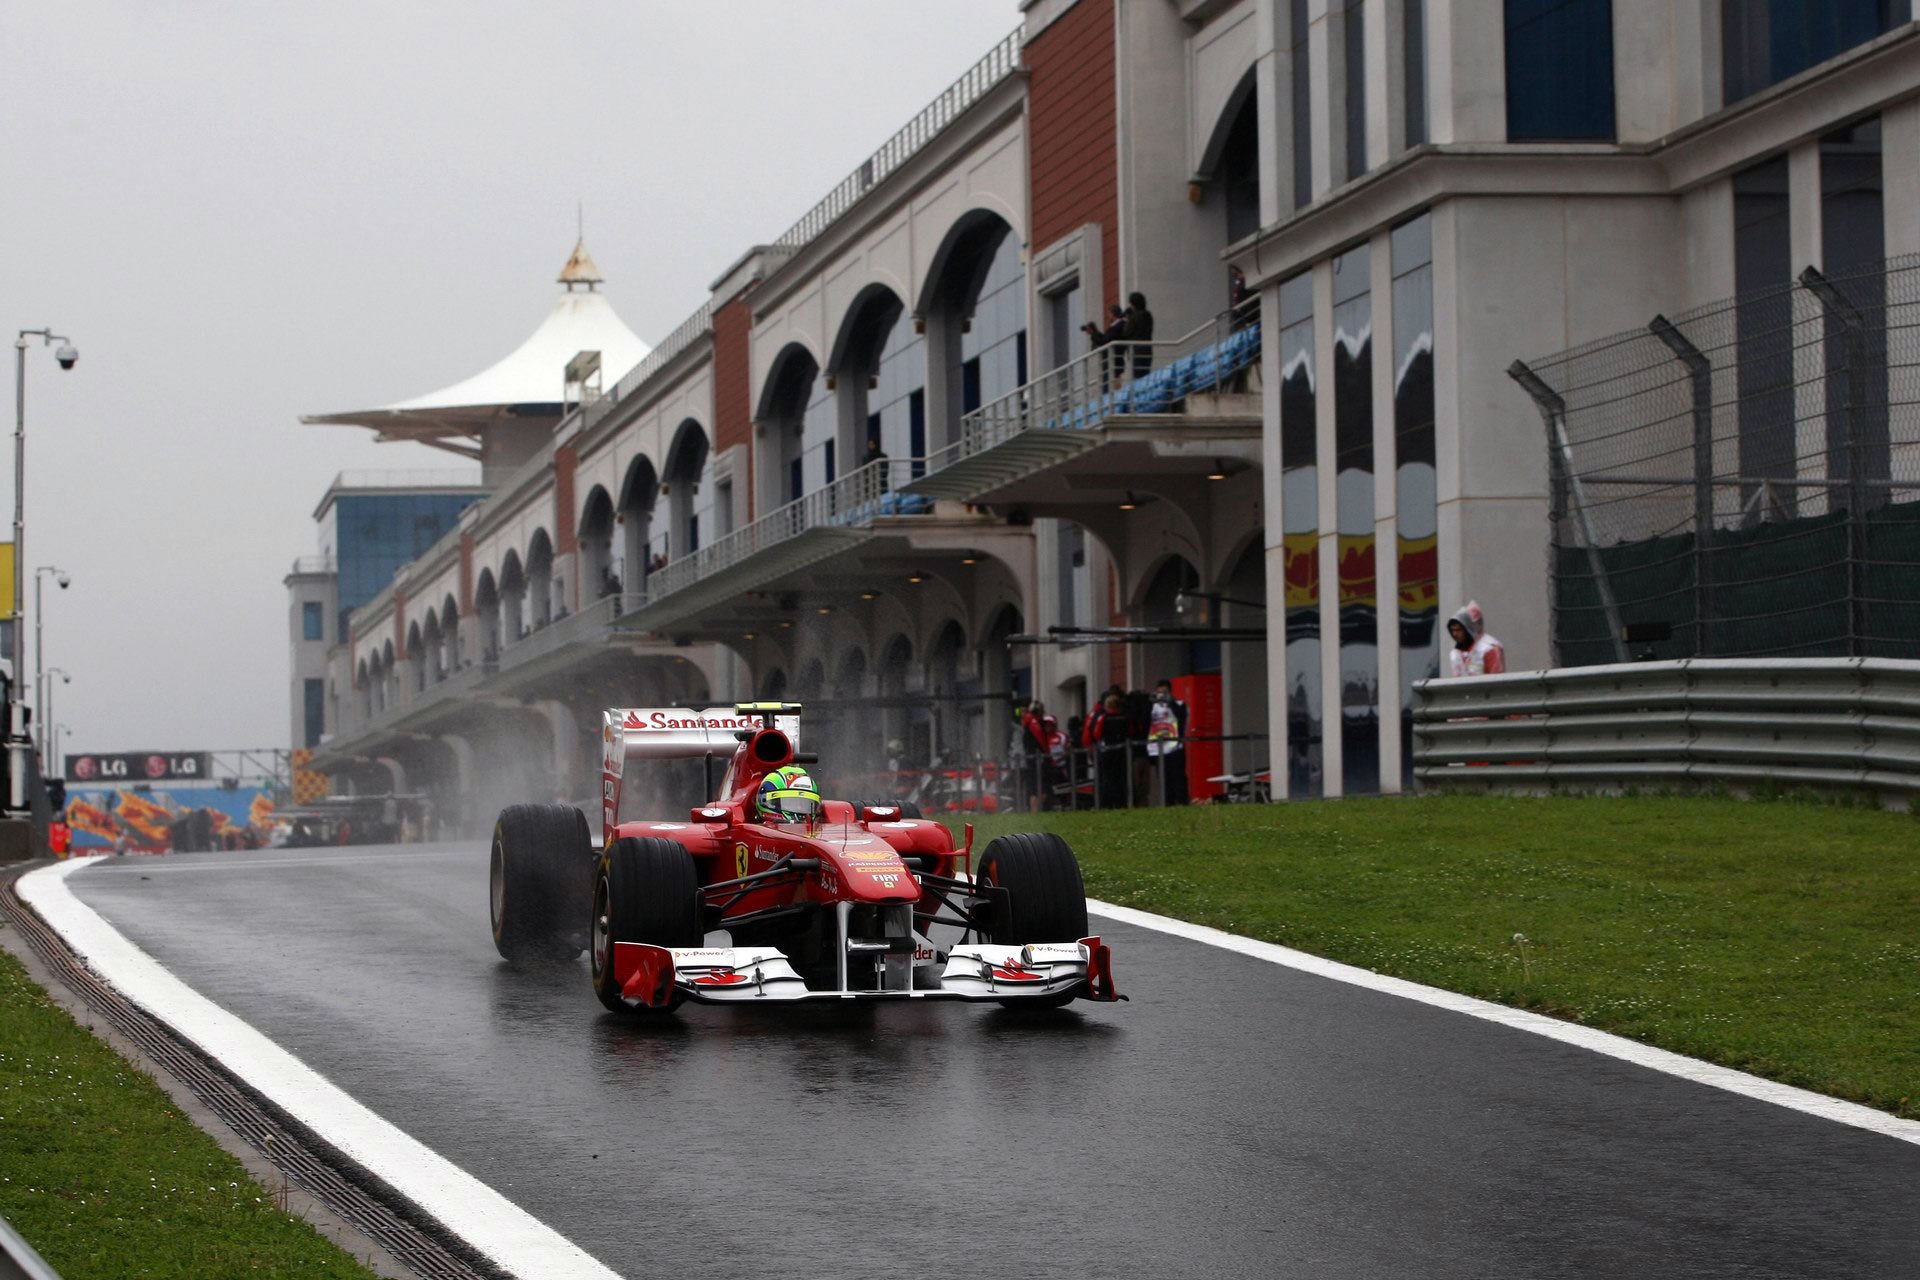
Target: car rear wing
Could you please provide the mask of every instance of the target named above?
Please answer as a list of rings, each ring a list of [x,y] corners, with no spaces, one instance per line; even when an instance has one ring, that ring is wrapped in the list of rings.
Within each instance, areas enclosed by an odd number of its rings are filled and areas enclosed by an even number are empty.
[[[743,704],[735,708],[698,709],[681,707],[607,709],[603,719],[603,835],[609,842],[618,819],[621,784],[627,760],[701,759],[708,756],[729,761],[739,744],[739,734],[761,728],[771,713],[772,725],[799,744],[799,708],[775,708],[768,704]]]

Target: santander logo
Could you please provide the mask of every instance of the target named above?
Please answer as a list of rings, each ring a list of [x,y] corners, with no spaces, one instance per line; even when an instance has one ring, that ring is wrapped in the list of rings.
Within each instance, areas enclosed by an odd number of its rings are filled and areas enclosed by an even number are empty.
[[[647,712],[629,711],[623,722],[622,729],[642,731],[666,731],[711,729],[726,730],[749,729],[757,727],[757,721],[751,718],[734,715],[679,715],[663,709]]]

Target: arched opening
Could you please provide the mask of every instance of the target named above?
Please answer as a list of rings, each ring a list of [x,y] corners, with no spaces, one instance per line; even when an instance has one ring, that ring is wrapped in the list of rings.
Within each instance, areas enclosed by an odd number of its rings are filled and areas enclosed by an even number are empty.
[[[1250,69],[1226,102],[1203,157],[1201,172],[1208,177],[1205,204],[1217,220],[1218,247],[1222,249],[1257,232],[1261,224],[1261,194],[1259,164],[1259,125],[1258,94],[1255,73]],[[1231,268],[1221,267],[1221,309],[1241,303],[1248,298],[1244,283],[1236,285]]]
[[[583,602],[620,594],[621,585],[614,569],[613,538],[615,515],[613,501],[605,488],[595,485],[583,505],[578,527],[578,547],[579,581]]]
[[[423,692],[426,686],[427,664],[420,623],[414,622],[409,626],[406,642],[407,679],[412,693],[417,694]]]
[[[935,451],[954,442],[965,414],[1012,392],[1027,382],[1027,287],[1020,242],[1002,217],[977,209],[958,221],[936,254],[924,305],[928,397],[936,407],[928,444]],[[914,449],[911,456],[925,456],[929,448]]]
[[[644,455],[638,455],[629,463],[622,485],[617,507],[617,520],[622,532],[619,541],[621,561],[614,566],[615,578],[633,592],[644,592],[652,554],[650,543],[652,515],[659,487],[657,475],[652,461]]]
[[[500,575],[501,620],[502,642],[504,646],[510,646],[518,642],[525,634],[526,577],[517,552],[509,550],[503,562]]]
[[[864,694],[867,669],[867,661],[864,650],[854,646],[843,653],[836,667],[832,689],[833,700],[845,702],[861,698]]]
[[[889,759],[902,762],[900,767],[911,768],[923,766],[929,758],[924,731],[916,733],[916,726],[923,730],[926,720],[924,709],[917,712],[907,705],[912,678],[913,647],[908,637],[897,633],[882,648],[877,677],[877,691],[881,706],[881,719],[885,740],[884,750]]]
[[[710,449],[706,434],[698,422],[688,419],[679,426],[667,455],[663,489],[669,500],[665,554],[670,558],[691,554],[699,548],[701,535],[700,500]],[[709,496],[705,505],[712,505]]]
[[[447,676],[447,670],[444,661],[444,643],[437,609],[430,608],[421,629],[419,657],[424,669],[427,682],[437,684]]]
[[[462,648],[462,624],[456,601],[452,594],[448,594],[443,601],[439,613],[442,638],[441,668],[444,674],[452,674],[464,666]]]
[[[836,344],[832,365],[836,381],[838,428],[833,451],[839,473],[850,472],[881,454],[893,459],[922,458],[926,451],[925,343],[901,300],[886,286],[874,285],[865,290],[849,309]]]
[[[802,666],[793,686],[794,699],[804,704],[819,701],[825,686],[825,667],[822,659],[816,658],[807,662]]]
[[[977,711],[977,707],[962,708],[961,695],[971,691],[963,687],[964,632],[958,621],[948,620],[935,633],[929,648],[927,663],[928,691],[931,697],[934,722],[931,731],[931,741],[941,757],[967,752],[969,745],[969,710]]]
[[[364,721],[374,713],[374,697],[372,681],[368,661],[363,658],[357,664],[354,687],[356,713],[358,718]]]
[[[550,624],[555,619],[557,593],[555,580],[553,547],[547,532],[542,528],[535,532],[530,541],[526,565],[526,622],[528,631],[536,631]],[[564,614],[563,605],[559,611]]]
[[[1007,694],[1017,703],[1024,702],[1032,693],[1032,649],[1026,645],[1016,649],[1008,644],[1008,638],[1023,631],[1023,616],[1017,606],[1009,603],[1001,607],[993,616],[980,644],[982,682],[986,693],[995,696]],[[988,742],[990,749],[996,744]]]
[[[477,621],[478,659],[484,665],[498,662],[502,643],[502,610],[499,590],[492,569],[483,569],[475,588],[475,616]]]
[[[784,668],[775,667],[763,678],[761,686],[761,698],[767,701],[785,701],[788,681]]]
[[[1269,731],[1267,646],[1264,641],[1230,641],[1223,646],[1223,731],[1230,740],[1224,747],[1224,767],[1230,773],[1252,772],[1268,768],[1273,762],[1271,743],[1262,739]],[[1258,631],[1268,627],[1264,537],[1257,529],[1233,564],[1219,594],[1225,597],[1220,612],[1222,625],[1228,629]]]
[[[395,669],[395,652],[392,640],[388,639],[383,644],[380,653],[380,679],[379,683],[380,697],[379,710],[383,712],[397,704],[398,678]]]
[[[1142,593],[1137,616],[1139,624],[1146,627],[1203,626],[1212,615],[1205,611],[1210,602],[1200,599],[1181,600],[1182,593],[1200,590],[1200,576],[1189,560],[1172,554],[1162,562]],[[1143,646],[1140,684],[1149,689],[1157,680],[1220,671],[1222,646],[1218,640],[1157,642]]]
[[[826,376],[811,353],[796,343],[788,345],[777,357],[763,393],[758,418],[762,431],[758,446],[760,479],[755,489],[763,515],[827,481],[834,460],[826,446],[835,439],[836,411],[832,393],[826,388]]]

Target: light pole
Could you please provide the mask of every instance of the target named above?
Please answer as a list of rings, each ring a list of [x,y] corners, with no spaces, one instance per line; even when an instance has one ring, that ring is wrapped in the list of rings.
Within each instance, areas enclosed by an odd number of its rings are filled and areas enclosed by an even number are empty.
[[[71,674],[64,669],[56,667],[45,671],[40,710],[44,731],[41,740],[42,776],[60,776],[58,757],[48,753],[53,723],[53,677],[57,675],[64,684],[71,684]]]
[[[14,567],[12,590],[13,683],[8,706],[7,741],[9,768],[7,811],[13,817],[25,816],[29,809],[27,776],[30,768],[33,747],[25,732],[25,704],[20,691],[23,664],[24,634],[22,625],[24,606],[24,579],[20,569],[27,563],[24,554],[24,451],[25,357],[30,338],[39,337],[44,347],[59,343],[54,356],[62,369],[73,369],[79,355],[69,339],[46,328],[19,330],[16,339],[16,390]]]
[[[46,575],[55,575],[60,589],[64,590],[70,587],[71,580],[68,574],[54,566],[38,566],[35,571],[35,606],[36,706],[40,719],[38,725],[38,741],[43,776],[50,770],[52,763],[47,753],[50,716],[48,693],[45,683],[43,630],[44,614],[42,587]]]
[[[60,740],[63,734],[70,733],[70,727],[63,724],[56,724],[51,727],[52,748],[57,756],[60,746]]]

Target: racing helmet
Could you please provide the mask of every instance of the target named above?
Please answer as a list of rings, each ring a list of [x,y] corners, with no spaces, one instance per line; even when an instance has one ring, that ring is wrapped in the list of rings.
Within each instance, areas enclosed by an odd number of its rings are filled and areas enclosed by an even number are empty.
[[[805,767],[790,764],[771,771],[764,777],[756,796],[756,808],[762,820],[771,822],[812,820],[821,813],[821,797]]]

